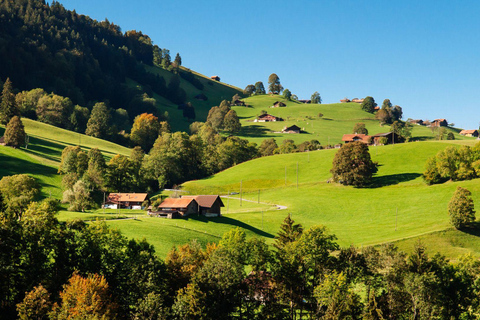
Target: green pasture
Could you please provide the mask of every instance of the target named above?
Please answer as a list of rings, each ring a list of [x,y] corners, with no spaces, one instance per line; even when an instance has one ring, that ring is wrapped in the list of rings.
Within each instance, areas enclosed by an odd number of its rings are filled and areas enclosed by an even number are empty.
[[[233,107],[242,122],[242,130],[238,135],[258,144],[267,138],[275,138],[278,145],[285,139],[291,139],[297,144],[309,140],[316,139],[324,146],[341,143],[342,135],[351,133],[355,124],[360,122],[365,123],[370,135],[390,131],[389,126],[381,126],[374,115],[361,110],[358,103],[310,104],[305,104],[294,101],[288,101],[277,95],[260,95],[242,99],[249,107]],[[415,140],[421,141],[434,139],[435,135],[430,128],[415,125],[411,134]],[[286,121],[272,122],[252,122],[260,114],[262,110],[270,114],[283,118]],[[280,131],[286,126],[290,126],[295,124],[305,132],[298,134],[284,134]],[[459,130],[454,128],[446,128],[454,133],[457,140],[472,139],[458,135]],[[275,101],[283,101],[287,107],[270,108]],[[318,117],[321,112],[322,116]]]

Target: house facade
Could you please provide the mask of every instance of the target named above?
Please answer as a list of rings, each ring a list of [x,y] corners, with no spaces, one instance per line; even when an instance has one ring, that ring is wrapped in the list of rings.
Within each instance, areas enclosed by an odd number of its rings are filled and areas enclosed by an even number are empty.
[[[283,121],[283,119],[279,117],[274,116],[269,114],[265,114],[261,115],[254,120],[254,122],[270,122]]]
[[[144,201],[148,199],[148,193],[110,193],[108,196],[104,205],[104,208],[111,209],[122,209],[120,208],[128,209],[141,210],[145,208],[141,206],[144,202]]]
[[[446,126],[444,127],[448,126],[448,123],[446,119],[436,119],[430,123],[430,127],[439,127]]]
[[[219,195],[196,195],[192,196],[182,196],[182,199],[193,199],[197,202],[198,206],[198,214],[200,214],[209,217],[217,216],[221,216],[221,209],[224,205]]]
[[[479,137],[479,133],[478,130],[461,130],[459,134],[463,136],[472,137]]]
[[[193,214],[198,214],[198,203],[192,198],[166,198],[158,207],[158,211],[153,211],[149,212],[149,214],[153,214],[151,212],[154,212],[156,215],[161,216],[163,215],[168,218],[184,217]]]

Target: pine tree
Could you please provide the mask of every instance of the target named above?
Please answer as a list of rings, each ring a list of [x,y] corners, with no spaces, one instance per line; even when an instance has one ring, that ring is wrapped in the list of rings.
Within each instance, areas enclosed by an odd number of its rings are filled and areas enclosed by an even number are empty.
[[[293,242],[299,239],[303,232],[303,226],[300,224],[295,224],[295,222],[289,213],[280,227],[280,230],[275,238],[274,246],[278,249],[285,247],[286,244]]]
[[[0,123],[6,126],[13,117],[19,114],[18,110],[15,105],[15,95],[13,92],[12,83],[8,77],[4,84],[2,92],[0,107]]]
[[[177,53],[174,61],[175,65],[178,67],[182,65],[182,60],[180,55],[178,54],[180,53]]]
[[[15,148],[20,147],[20,146],[25,144],[25,140],[26,136],[23,124],[21,120],[18,116],[14,116],[9,122],[7,126],[6,125],[5,136],[5,142],[7,146],[11,146]]]

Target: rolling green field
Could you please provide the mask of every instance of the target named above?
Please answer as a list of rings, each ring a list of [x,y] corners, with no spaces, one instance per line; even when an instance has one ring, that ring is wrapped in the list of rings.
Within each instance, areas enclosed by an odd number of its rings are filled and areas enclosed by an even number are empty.
[[[265,138],[275,138],[278,145],[285,139],[291,139],[297,144],[307,140],[317,139],[323,145],[332,145],[340,143],[343,135],[352,133],[354,125],[359,122],[365,123],[370,134],[389,132],[389,126],[380,126],[374,115],[361,110],[358,103],[312,104],[305,104],[293,101],[288,101],[277,95],[260,95],[242,99],[250,107],[233,107],[241,121],[242,129],[238,136],[260,144]],[[412,136],[421,141],[434,139],[434,135],[430,128],[414,125]],[[263,110],[270,114],[283,118],[286,121],[257,123],[253,121]],[[300,134],[285,134],[279,133],[285,126],[298,125],[304,132]],[[454,132],[455,138],[460,140],[469,139],[458,134],[459,130],[449,128],[446,130]],[[278,108],[270,108],[276,100],[284,102],[287,106]],[[317,116],[321,113],[322,117]]]

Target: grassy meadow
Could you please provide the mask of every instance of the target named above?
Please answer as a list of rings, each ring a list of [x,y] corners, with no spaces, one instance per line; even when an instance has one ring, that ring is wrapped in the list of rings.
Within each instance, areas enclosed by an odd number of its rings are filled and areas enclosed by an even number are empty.
[[[341,143],[342,135],[351,133],[356,123],[360,122],[364,123],[370,134],[389,132],[389,126],[381,126],[373,114],[368,113],[360,109],[360,103],[306,104],[294,101],[288,101],[277,95],[260,95],[242,99],[249,107],[233,107],[240,119],[242,126],[239,136],[260,144],[265,138],[275,138],[278,145],[285,139],[291,139],[297,144],[308,140],[317,139],[323,146]],[[415,139],[421,141],[434,139],[434,134],[430,128],[415,125],[411,134]],[[282,118],[286,121],[272,122],[252,122],[260,114],[262,110],[275,116]],[[304,132],[300,134],[284,134],[280,133],[283,128],[294,124],[301,128]],[[459,130],[448,128],[447,130],[454,132],[455,138],[460,140],[469,139],[458,134]],[[283,101],[287,107],[270,108],[275,101]]]

